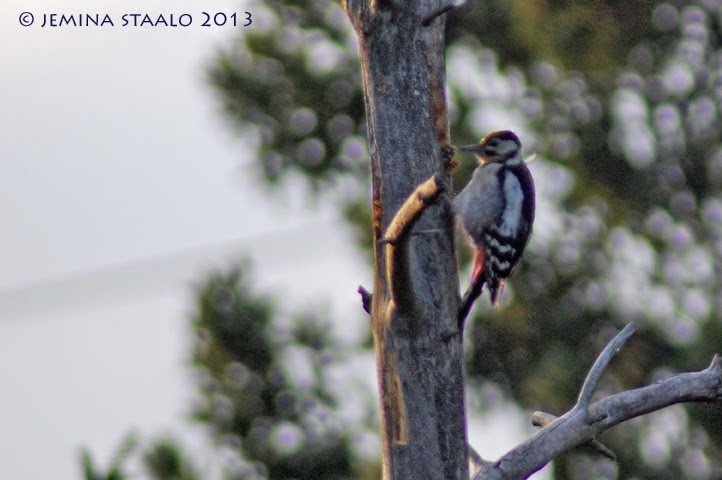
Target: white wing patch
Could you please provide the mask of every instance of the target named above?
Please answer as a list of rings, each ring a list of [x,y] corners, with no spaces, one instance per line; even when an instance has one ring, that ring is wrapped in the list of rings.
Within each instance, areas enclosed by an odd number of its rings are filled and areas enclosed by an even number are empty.
[[[499,232],[506,237],[515,237],[520,226],[522,205],[524,196],[523,195],[520,183],[517,178],[513,173],[507,171],[504,180],[503,189],[506,202],[505,208],[501,217],[501,223],[499,227]]]

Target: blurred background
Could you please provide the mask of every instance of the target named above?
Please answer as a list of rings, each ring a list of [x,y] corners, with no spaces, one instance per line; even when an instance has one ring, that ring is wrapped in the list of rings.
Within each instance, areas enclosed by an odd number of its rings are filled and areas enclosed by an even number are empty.
[[[379,478],[374,362],[370,336],[355,290],[359,282],[371,288],[368,162],[356,40],[343,11],[329,0],[212,1],[198,8],[162,0],[114,5],[82,0],[11,2],[0,5],[0,139],[0,380],[0,478],[303,479]],[[677,372],[703,369],[721,348],[722,139],[722,1],[614,2],[490,0],[469,3],[448,15],[447,88],[452,137],[456,145],[474,142],[491,130],[513,128],[532,155],[538,202],[534,235],[499,309],[490,309],[486,296],[474,310],[465,341],[470,441],[485,458],[495,458],[530,434],[529,413],[539,408],[559,415],[570,407],[594,356],[623,325],[635,320],[642,328],[616,358],[596,394],[604,395],[648,384]],[[600,438],[620,456],[616,464],[579,448],[563,456],[534,478],[576,479],[722,479],[722,408],[718,405],[679,405],[616,427]],[[245,28],[25,28],[17,23],[20,12],[45,13],[192,13],[199,24],[202,11],[252,12],[253,24]],[[474,167],[472,158],[461,158],[454,185],[463,186]],[[459,243],[462,280],[468,278],[468,247]]]

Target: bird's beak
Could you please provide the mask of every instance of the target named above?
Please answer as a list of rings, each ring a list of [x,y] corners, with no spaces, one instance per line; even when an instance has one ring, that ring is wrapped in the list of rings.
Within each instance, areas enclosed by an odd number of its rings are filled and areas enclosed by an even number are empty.
[[[473,145],[468,145],[460,147],[459,146],[459,150],[476,154],[478,159],[481,164],[485,164],[487,161],[486,155],[482,148],[480,144],[471,144]]]
[[[471,144],[473,145],[468,145],[459,147],[459,150],[467,152],[471,152],[479,154],[483,153],[481,149],[479,144]]]

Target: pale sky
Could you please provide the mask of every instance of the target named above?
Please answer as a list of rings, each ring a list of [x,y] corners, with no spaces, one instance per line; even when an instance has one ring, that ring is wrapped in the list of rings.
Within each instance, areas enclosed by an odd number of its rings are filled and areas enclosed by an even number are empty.
[[[234,27],[200,28],[202,10],[241,14],[244,1],[183,2],[168,0],[133,0],[121,2],[82,0],[2,0],[0,8],[0,258],[0,479],[79,479],[78,447],[88,445],[102,466],[127,432],[134,428],[147,440],[162,433],[186,431],[185,416],[192,390],[186,363],[189,340],[188,317],[192,306],[191,283],[208,270],[226,265],[235,255],[246,252],[253,257],[259,288],[270,289],[293,305],[308,305],[324,299],[345,319],[359,319],[358,283],[371,287],[370,271],[355,254],[347,234],[338,228],[334,209],[321,203],[309,210],[300,187],[290,182],[284,195],[270,202],[249,165],[250,155],[219,113],[214,93],[204,82],[203,67],[211,61],[213,49],[233,39]],[[195,23],[187,28],[155,28],[87,27],[39,28],[43,14],[107,13],[117,20],[125,12],[192,14]],[[36,25],[20,26],[20,13],[33,12]],[[349,335],[367,327],[351,322]]]
[[[271,203],[258,187],[243,143],[233,135],[220,114],[212,90],[203,83],[203,66],[211,62],[213,49],[233,37],[233,27],[172,29],[72,28],[21,27],[18,15],[29,10],[39,23],[42,13],[108,13],[116,17],[123,12],[190,13],[200,22],[202,10],[240,12],[240,1],[214,0],[197,9],[169,0],[118,2],[81,0],[45,1],[3,1],[0,7],[0,225],[0,380],[0,479],[74,479],[79,477],[78,447],[88,445],[103,466],[128,430],[137,428],[144,438],[182,430],[192,390],[186,365],[189,339],[188,318],[192,306],[191,283],[211,268],[226,266],[236,253],[248,252],[253,258],[259,284],[298,304],[322,296],[342,311],[357,306],[355,286],[369,274],[353,256],[344,234],[336,231],[333,209],[319,206],[312,211],[299,205],[302,194],[297,187]]]

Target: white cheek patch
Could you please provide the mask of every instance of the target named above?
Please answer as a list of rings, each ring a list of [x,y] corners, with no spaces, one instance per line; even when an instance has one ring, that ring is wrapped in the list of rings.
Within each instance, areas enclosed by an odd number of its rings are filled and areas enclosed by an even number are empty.
[[[511,142],[502,142],[497,148],[497,150],[499,154],[499,156],[506,157],[510,153],[513,151],[518,149],[517,145]]]

